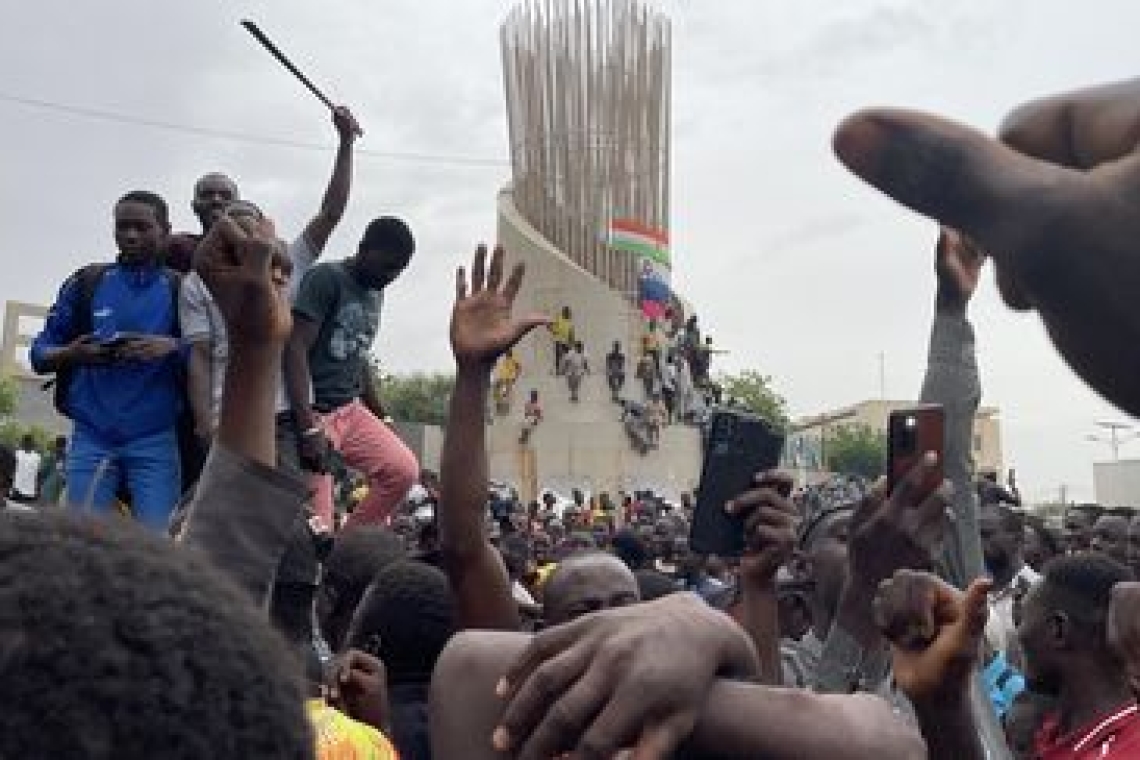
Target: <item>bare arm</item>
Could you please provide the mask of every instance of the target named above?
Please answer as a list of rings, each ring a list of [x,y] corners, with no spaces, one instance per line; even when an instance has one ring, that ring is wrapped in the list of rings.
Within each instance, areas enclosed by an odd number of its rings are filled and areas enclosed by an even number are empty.
[[[285,347],[283,363],[286,392],[299,434],[315,426],[315,416],[312,409],[311,382],[308,354],[318,335],[319,327],[313,321],[295,314],[293,328]]]
[[[778,603],[775,580],[779,568],[791,556],[796,544],[796,508],[788,498],[793,487],[793,479],[782,473],[757,473],[754,480],[755,487],[732,500],[725,508],[743,520],[746,550],[741,559],[739,580],[742,590],[740,623],[748,634],[759,656],[759,681],[768,685],[780,685],[782,681]]]
[[[488,491],[488,464],[483,416],[489,388],[488,375],[476,368],[457,371],[441,459],[441,487],[439,521],[441,547],[459,609],[460,627],[518,630],[521,624],[508,576],[499,555],[486,536],[485,519]]]
[[[519,629],[520,621],[506,570],[499,555],[486,536],[484,521],[488,496],[488,466],[484,421],[491,369],[498,358],[533,328],[547,322],[543,317],[516,319],[510,314],[523,277],[523,267],[517,266],[507,281],[503,281],[504,251],[496,247],[488,272],[486,246],[478,246],[471,274],[469,294],[467,275],[462,268],[457,274],[456,299],[451,322],[451,341],[457,369],[441,463],[439,529],[444,563],[458,603],[460,628]]]
[[[680,756],[694,758],[739,758],[749,760],[862,760],[873,757],[888,760],[919,760],[927,756],[919,733],[892,714],[888,704],[873,696],[834,696],[720,680],[709,691],[695,725]],[[505,757],[492,748],[490,737],[504,706],[494,695],[497,681],[528,644],[528,635],[490,632],[470,632],[454,637],[437,664],[432,683],[431,716],[433,755],[441,760]]]
[[[333,167],[333,171],[319,210],[307,226],[304,233],[314,251],[319,252],[323,251],[329,238],[344,214],[350,194],[353,165],[353,144],[359,132],[359,128],[350,111],[343,106],[333,110],[333,121],[339,136],[339,141]]]
[[[191,345],[187,371],[187,384],[189,401],[195,424],[195,433],[202,438],[207,438],[212,434],[214,426],[212,402],[213,392],[212,363],[213,355],[212,341],[208,340],[199,340]]]
[[[379,390],[380,381],[370,363],[365,363],[363,371],[364,377],[362,401],[375,417],[381,420],[385,419],[387,415]]]

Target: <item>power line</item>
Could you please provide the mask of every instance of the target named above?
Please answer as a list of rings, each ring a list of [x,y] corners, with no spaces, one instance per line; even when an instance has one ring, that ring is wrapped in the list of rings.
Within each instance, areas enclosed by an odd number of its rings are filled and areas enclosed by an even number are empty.
[[[115,123],[192,134],[206,137],[294,149],[327,152],[329,147],[319,144],[192,125],[180,124],[130,115],[108,110],[98,109],[26,97],[0,92],[0,101],[23,106],[81,117]],[[499,159],[469,156],[453,156],[437,154],[356,149],[356,155],[385,159],[429,163],[471,166],[502,167],[509,165],[507,161]]]

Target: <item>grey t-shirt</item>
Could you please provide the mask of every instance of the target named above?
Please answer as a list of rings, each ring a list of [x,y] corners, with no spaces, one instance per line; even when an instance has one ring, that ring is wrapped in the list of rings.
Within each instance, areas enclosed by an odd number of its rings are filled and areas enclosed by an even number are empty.
[[[211,377],[211,411],[215,424],[219,417],[224,379],[229,353],[228,339],[224,320],[206,285],[197,273],[193,271],[182,279],[179,300],[179,317],[182,336],[189,343],[211,341],[210,373]],[[294,298],[302,278],[309,270],[319,255],[303,233],[286,249],[293,266],[288,285],[289,298]],[[276,398],[276,410],[280,412],[289,410],[289,406],[284,390],[284,380],[279,374]]]
[[[310,320],[318,327],[318,335],[308,355],[313,387],[313,402],[318,411],[331,411],[359,398],[362,392],[369,353],[379,327],[382,298],[382,292],[363,287],[351,274],[343,262],[330,262],[314,266],[302,281],[293,309],[297,316]]]

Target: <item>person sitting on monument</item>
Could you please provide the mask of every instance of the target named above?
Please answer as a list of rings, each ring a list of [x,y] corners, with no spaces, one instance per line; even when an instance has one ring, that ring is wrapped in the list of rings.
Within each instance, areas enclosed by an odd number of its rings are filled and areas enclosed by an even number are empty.
[[[579,403],[579,393],[583,377],[590,373],[588,362],[581,342],[575,342],[570,350],[562,357],[561,372],[566,378],[570,392],[570,402]]]

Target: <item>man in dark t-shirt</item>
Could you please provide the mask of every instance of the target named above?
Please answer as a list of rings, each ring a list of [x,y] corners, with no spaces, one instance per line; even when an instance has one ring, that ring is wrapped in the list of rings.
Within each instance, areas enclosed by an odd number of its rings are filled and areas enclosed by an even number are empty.
[[[328,468],[328,453],[335,448],[348,466],[366,475],[369,493],[348,519],[348,525],[384,522],[420,476],[415,456],[386,424],[370,361],[370,350],[378,329],[384,288],[404,270],[415,248],[410,229],[400,220],[384,216],[369,224],[356,255],[341,262],[317,264],[304,278],[293,306],[294,328],[285,355],[285,377],[302,466],[313,474],[314,510],[330,530],[333,525],[332,479]]]

